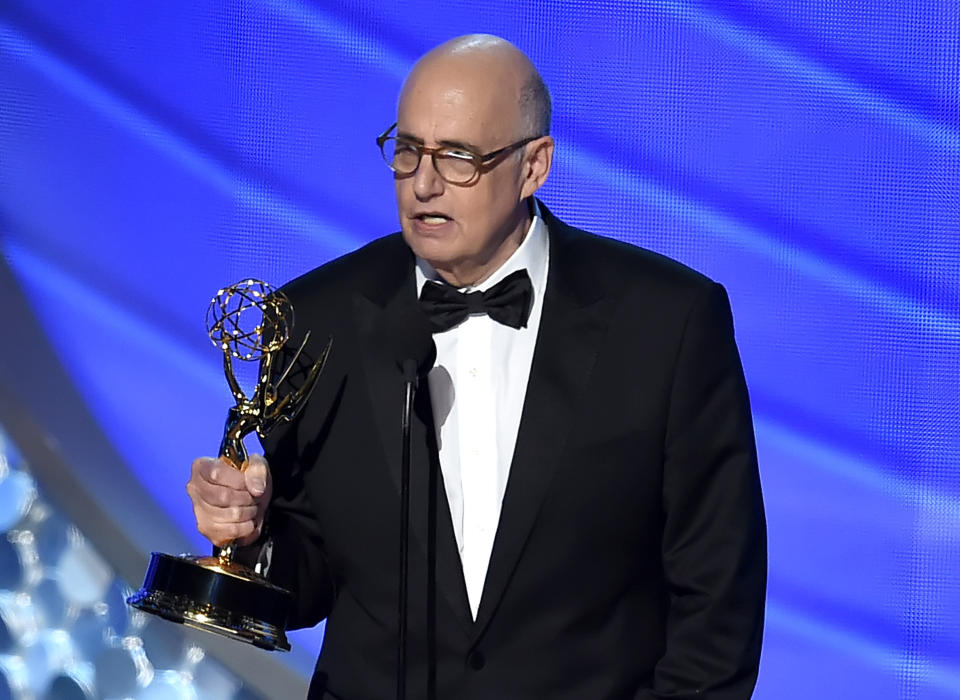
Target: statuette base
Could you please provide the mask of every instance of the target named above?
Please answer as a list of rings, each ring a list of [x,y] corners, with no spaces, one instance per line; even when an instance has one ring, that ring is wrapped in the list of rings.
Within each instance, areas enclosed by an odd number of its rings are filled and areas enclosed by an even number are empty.
[[[218,557],[174,556],[153,552],[142,588],[126,601],[134,607],[178,623],[248,643],[267,650],[290,651],[284,631],[293,600],[289,592],[272,584],[251,570],[236,563],[222,562]]]

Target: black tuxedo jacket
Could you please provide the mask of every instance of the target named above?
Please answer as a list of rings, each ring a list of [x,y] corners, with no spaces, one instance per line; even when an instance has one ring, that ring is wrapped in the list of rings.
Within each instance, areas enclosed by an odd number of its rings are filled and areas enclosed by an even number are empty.
[[[726,296],[720,285],[662,256],[567,227],[541,206],[550,235],[550,260],[542,317],[516,446],[477,620],[472,621],[439,467],[428,391],[419,391],[413,441],[408,697],[453,700],[527,699],[646,700],[658,698],[747,699],[755,683],[761,646],[766,571],[765,526],[749,405]],[[397,233],[308,273],[284,287],[296,310],[296,332],[312,331],[302,366],[332,337],[332,350],[315,392],[299,418],[264,441],[276,485],[268,527],[274,543],[270,578],[294,591],[298,605],[290,627],[310,626],[326,618],[325,640],[311,687],[311,697],[380,700],[395,696],[399,502],[402,330],[397,323],[417,305],[413,255]]]

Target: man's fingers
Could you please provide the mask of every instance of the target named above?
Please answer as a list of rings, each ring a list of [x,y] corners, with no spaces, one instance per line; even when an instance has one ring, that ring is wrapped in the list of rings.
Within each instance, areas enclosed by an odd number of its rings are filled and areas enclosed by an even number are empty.
[[[244,506],[253,505],[257,502],[246,488],[236,489],[206,482],[202,477],[191,478],[186,486],[187,491],[194,503],[200,502],[209,506],[222,507]]]
[[[232,524],[257,521],[256,520],[260,510],[257,505],[235,506],[220,507],[207,504],[201,502],[197,504],[196,508],[199,512],[197,516],[202,515],[205,521],[215,525],[228,524]]]
[[[265,459],[259,455],[254,455],[245,462],[243,471],[234,468],[224,460],[205,457],[193,461],[191,476],[186,486],[192,502],[198,531],[217,546],[223,546],[231,542],[247,544],[256,540],[262,527],[264,513],[270,497],[271,483],[269,468]]]
[[[269,498],[269,492],[271,484],[269,467],[265,459],[260,454],[254,454],[249,457],[244,466],[243,475],[247,489],[253,496],[258,498],[265,495]]]
[[[246,490],[246,484],[243,474],[238,470],[222,459],[203,457],[195,460],[193,464],[192,477],[198,477],[207,483],[239,490]]]
[[[259,535],[263,520],[260,507],[254,505],[235,507],[219,507],[206,504],[201,501],[194,501],[194,510],[198,531],[218,547],[237,539],[239,545],[254,541]]]
[[[258,533],[253,522],[249,522],[244,523],[224,524],[202,528],[198,528],[202,535],[203,535],[215,545],[221,547],[232,542],[242,546],[256,540]]]

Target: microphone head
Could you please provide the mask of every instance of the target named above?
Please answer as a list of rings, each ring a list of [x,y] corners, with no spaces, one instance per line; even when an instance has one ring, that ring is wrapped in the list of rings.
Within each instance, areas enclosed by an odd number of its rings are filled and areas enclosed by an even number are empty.
[[[426,318],[419,308],[415,306],[401,317],[396,319],[394,326],[394,333],[397,362],[399,367],[408,381],[414,381],[420,376],[425,376],[433,366],[436,358],[436,347]]]
[[[401,361],[401,370],[406,382],[415,382],[419,375],[417,363],[414,359],[408,359]]]

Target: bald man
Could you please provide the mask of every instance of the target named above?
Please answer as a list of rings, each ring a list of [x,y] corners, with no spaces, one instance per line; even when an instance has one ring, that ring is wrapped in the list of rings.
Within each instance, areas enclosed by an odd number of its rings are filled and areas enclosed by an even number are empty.
[[[309,273],[284,287],[297,310],[298,332],[314,331],[301,364],[306,367],[329,335],[335,344],[316,391],[300,418],[264,443],[266,459],[254,456],[243,475],[212,459],[197,459],[188,485],[200,531],[217,545],[236,539],[269,565],[269,578],[296,593],[293,628],[328,622],[309,697],[348,700],[381,700],[395,696],[398,570],[400,361],[406,357],[402,338],[411,319],[426,319],[437,351],[413,421],[408,697],[459,700],[559,699],[564,700],[747,699],[755,683],[761,645],[766,571],[764,517],[748,400],[724,288],[660,255],[569,228],[533,197],[550,172],[554,150],[548,91],[528,58],[503,39],[482,35],[455,38],[419,60],[402,87],[396,122],[377,139],[394,179],[401,230]]]

